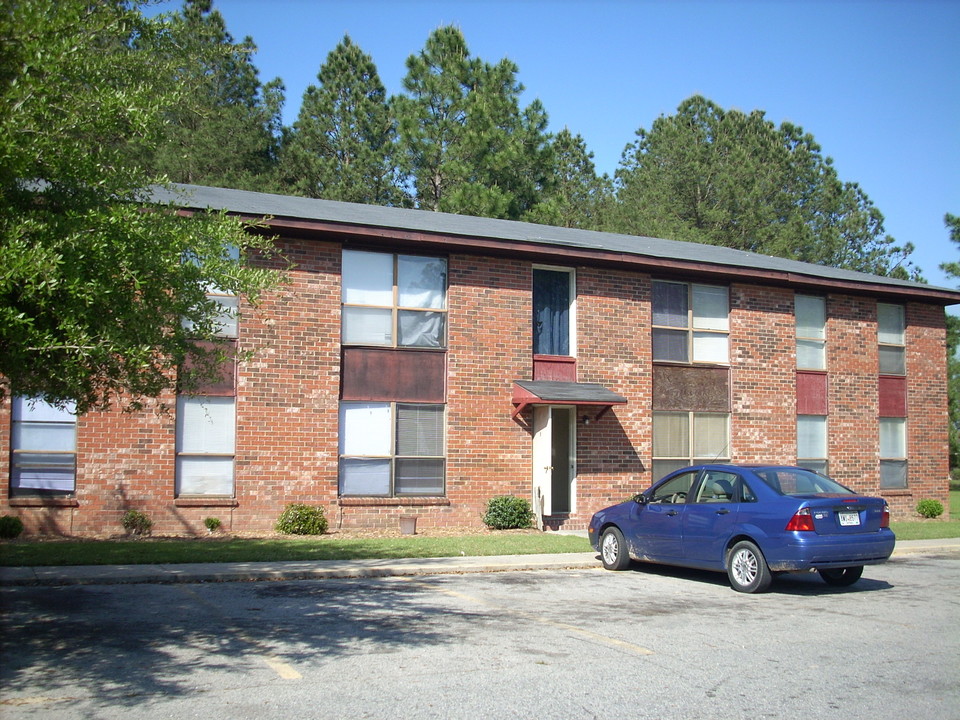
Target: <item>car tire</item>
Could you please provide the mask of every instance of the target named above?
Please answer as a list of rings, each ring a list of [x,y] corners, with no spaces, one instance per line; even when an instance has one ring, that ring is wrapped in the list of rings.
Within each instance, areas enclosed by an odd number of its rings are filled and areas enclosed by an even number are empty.
[[[757,593],[765,591],[770,585],[772,581],[772,575],[763,555],[757,546],[752,542],[744,540],[734,545],[727,556],[726,567],[729,580],[733,589],[739,592],[748,593]]]
[[[626,569],[630,564],[630,559],[623,535],[618,528],[612,526],[603,531],[600,542],[600,556],[605,569],[618,571]]]
[[[830,569],[823,569],[818,571],[822,579],[829,585],[836,587],[844,587],[852,585],[858,581],[862,575],[864,566],[850,566],[850,567]]]

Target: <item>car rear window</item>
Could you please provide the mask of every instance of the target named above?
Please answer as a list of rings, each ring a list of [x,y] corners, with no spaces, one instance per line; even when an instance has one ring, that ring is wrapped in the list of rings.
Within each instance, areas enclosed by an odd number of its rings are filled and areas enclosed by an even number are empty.
[[[776,491],[785,495],[834,494],[854,494],[852,490],[827,477],[811,471],[795,468],[769,468],[755,470],[756,474],[769,486]]]

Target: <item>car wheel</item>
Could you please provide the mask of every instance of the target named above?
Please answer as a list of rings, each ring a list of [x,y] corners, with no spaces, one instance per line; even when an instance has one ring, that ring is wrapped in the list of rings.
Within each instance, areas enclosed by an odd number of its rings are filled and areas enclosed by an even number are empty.
[[[615,527],[609,527],[603,533],[600,544],[600,550],[601,558],[604,568],[611,570],[624,570],[629,566],[630,562],[629,554],[627,550],[623,535],[619,529]]]
[[[818,571],[822,579],[829,585],[837,587],[844,587],[849,586],[855,583],[861,578],[863,571],[863,566],[852,566],[848,567],[835,569],[823,569]]]
[[[726,567],[730,583],[735,591],[747,593],[753,593],[762,592],[768,588],[772,580],[772,575],[761,552],[754,543],[744,540],[734,545],[727,557]]]

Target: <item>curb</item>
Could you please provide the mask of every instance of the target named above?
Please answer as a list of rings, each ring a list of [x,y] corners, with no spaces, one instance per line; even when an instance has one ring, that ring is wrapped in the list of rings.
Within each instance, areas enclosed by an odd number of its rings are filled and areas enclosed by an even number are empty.
[[[281,581],[361,578],[547,570],[598,569],[602,567],[595,552],[576,553],[467,557],[297,562],[210,563],[157,565],[0,567],[0,586],[54,586],[108,584],[152,584]],[[934,556],[960,554],[960,537],[934,540],[906,541],[897,544],[892,558],[922,555]]]
[[[103,566],[43,567],[0,567],[0,586],[36,586],[114,584],[151,584],[301,580],[333,578],[337,579],[543,570],[588,569],[600,567],[597,554],[591,553],[409,559],[260,563],[247,563]]]

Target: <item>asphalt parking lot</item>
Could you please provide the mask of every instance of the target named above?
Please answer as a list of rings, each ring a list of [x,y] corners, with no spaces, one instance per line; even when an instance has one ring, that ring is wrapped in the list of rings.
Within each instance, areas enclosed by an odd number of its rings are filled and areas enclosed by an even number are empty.
[[[139,718],[288,718],[292,717],[429,718],[497,717],[764,718],[909,717],[913,720],[960,717],[960,557],[955,553],[896,556],[889,564],[868,568],[861,582],[849,589],[830,589],[815,575],[786,576],[763,596],[733,593],[722,575],[640,565],[624,573],[579,569],[282,581],[3,587],[0,591],[3,609],[0,627],[0,714],[5,718],[119,718],[134,710]]]

